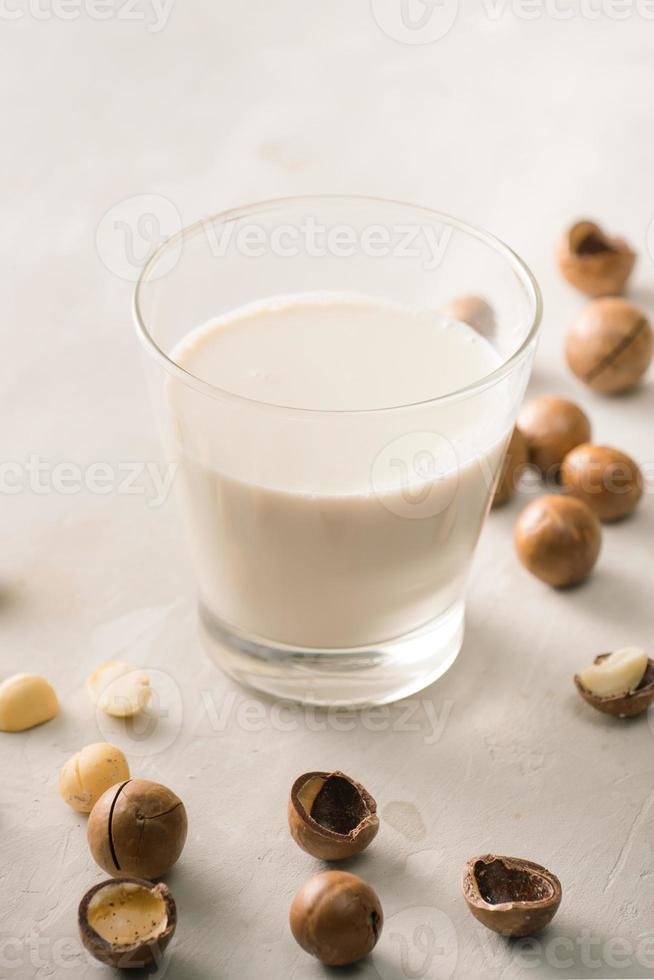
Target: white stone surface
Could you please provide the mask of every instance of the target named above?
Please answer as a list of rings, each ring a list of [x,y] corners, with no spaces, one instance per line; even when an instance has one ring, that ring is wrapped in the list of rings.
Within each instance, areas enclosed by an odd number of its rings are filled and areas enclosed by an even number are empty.
[[[520,500],[488,520],[471,578],[468,629],[463,653],[446,679],[404,705],[349,718],[283,711],[238,689],[207,662],[196,640],[193,587],[173,504],[155,509],[141,493],[2,493],[0,568],[0,674],[40,670],[57,686],[63,710],[56,721],[24,735],[0,735],[0,977],[24,980],[109,975],[84,957],[77,940],[76,907],[84,891],[103,877],[85,847],[85,819],[64,807],[57,794],[57,770],[71,753],[102,736],[83,683],[100,661],[116,655],[148,667],[169,698],[169,713],[149,739],[118,733],[136,774],[168,783],[187,803],[191,830],[183,858],[168,879],[179,905],[179,928],[165,976],[181,980],[321,977],[329,974],[293,944],[286,914],[296,887],[321,866],[296,848],[286,830],[285,805],[291,779],[306,769],[339,767],[362,779],[379,801],[383,829],[368,854],[348,866],[372,881],[385,907],[387,927],[374,959],[342,975],[395,980],[407,978],[654,977],[654,716],[623,724],[595,714],[576,696],[570,677],[596,653],[630,643],[652,648],[652,476],[654,383],[621,400],[603,400],[583,390],[564,369],[561,336],[582,301],[558,279],[552,255],[558,232],[573,217],[588,213],[628,236],[641,251],[633,295],[654,310],[646,233],[654,210],[652,105],[654,24],[632,6],[560,1],[570,20],[527,6],[463,0],[451,31],[430,45],[401,44],[382,33],[364,0],[175,3],[165,28],[153,34],[142,20],[44,19],[20,0],[2,7],[0,71],[4,90],[2,252],[2,460],[24,463],[32,453],[51,464],[157,460],[159,452],[130,321],[130,283],[109,271],[95,248],[96,230],[107,210],[129,196],[151,193],[169,198],[185,223],[211,211],[266,197],[303,192],[360,192],[416,201],[484,225],[511,243],[530,262],[544,289],[546,312],[532,390],[573,396],[590,412],[598,439],[618,445],[650,466],[649,492],[635,520],[605,530],[604,554],[592,582],[569,594],[550,591],[521,570],[510,543]],[[565,900],[553,925],[530,952],[488,933],[469,916],[459,892],[464,859],[489,849],[546,863],[562,880]]]

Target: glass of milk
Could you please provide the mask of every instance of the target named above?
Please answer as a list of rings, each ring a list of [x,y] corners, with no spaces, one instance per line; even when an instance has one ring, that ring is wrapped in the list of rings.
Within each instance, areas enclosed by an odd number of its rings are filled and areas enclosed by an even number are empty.
[[[463,642],[466,577],[531,368],[541,310],[538,286],[525,264],[501,241],[448,216],[399,203],[363,198],[309,197],[265,202],[204,219],[163,244],[146,265],[136,289],[135,315],[167,455],[177,464],[176,485],[198,585],[201,637],[215,663],[241,682],[275,696],[314,704],[355,705],[390,702],[425,687],[448,670]],[[492,310],[478,329],[451,315],[452,301],[471,295],[482,297]]]

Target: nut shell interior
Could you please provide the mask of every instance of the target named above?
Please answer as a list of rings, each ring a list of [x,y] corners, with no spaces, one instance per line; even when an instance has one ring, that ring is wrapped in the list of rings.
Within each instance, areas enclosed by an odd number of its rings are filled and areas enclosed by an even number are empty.
[[[574,683],[580,695],[587,703],[601,712],[616,717],[634,717],[646,711],[654,701],[654,660],[648,657],[648,664],[644,675],[637,688],[629,693],[602,697],[594,694],[583,686],[579,675],[574,675]],[[599,663],[611,654],[603,653],[594,658],[594,663]]]
[[[292,835],[300,847],[312,855],[324,860],[337,860],[353,856],[364,850],[376,836],[379,826],[376,802],[363,786],[340,771],[330,772],[315,772],[304,773],[293,783],[288,808],[289,827]]]
[[[177,920],[176,906],[172,895],[164,883],[155,884],[139,878],[122,877],[110,879],[97,884],[86,893],[79,906],[78,919],[81,938],[86,949],[102,963],[122,969],[145,968],[158,964],[175,931]]]
[[[595,297],[618,294],[623,290],[634,267],[636,256],[634,252],[624,239],[607,235],[595,222],[583,220],[575,223],[564,235],[559,246],[558,257],[560,270],[567,281],[576,288],[588,296]]]
[[[544,867],[525,859],[489,854],[470,859],[465,865],[462,883],[463,894],[471,913],[486,927],[505,936],[520,937],[532,935],[546,926],[554,916],[561,902],[562,890],[558,878]]]

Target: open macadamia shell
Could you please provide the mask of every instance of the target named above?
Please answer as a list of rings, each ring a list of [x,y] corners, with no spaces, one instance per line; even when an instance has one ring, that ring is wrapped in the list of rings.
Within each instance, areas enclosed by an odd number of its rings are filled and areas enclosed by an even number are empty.
[[[581,220],[572,225],[565,233],[559,244],[557,255],[560,269],[565,279],[573,286],[589,297],[599,297],[621,293],[633,269],[636,259],[635,253],[623,238],[609,236],[594,222],[587,220]]]
[[[462,882],[462,889],[467,905],[474,917],[489,929],[508,937],[521,937],[533,935],[549,924],[559,907],[562,896],[561,885],[557,877],[541,865],[524,859],[488,854],[470,859],[465,865]]]
[[[638,686],[633,692],[603,697],[594,694],[583,685],[578,674],[574,676],[574,682],[581,697],[590,705],[603,713],[622,718],[634,717],[646,711],[654,701],[654,660],[648,658],[647,668],[643,677]],[[594,663],[599,663],[611,654],[603,653],[595,658]]]
[[[149,968],[160,964],[163,953],[173,936],[177,925],[176,905],[172,895],[164,883],[155,884],[138,878],[123,877],[106,880],[92,887],[84,896],[79,906],[78,919],[81,939],[86,949],[100,962],[113,967],[123,969]]]
[[[297,778],[292,787],[288,807],[288,818],[291,834],[300,847],[312,856],[328,861],[345,859],[360,853],[369,845],[378,832],[379,820],[376,811],[376,802],[363,786],[340,771],[330,772],[308,772]]]
[[[166,873],[175,863],[181,854],[187,835],[187,817],[184,805],[176,794],[163,785],[143,779],[132,779],[112,787],[101,796],[91,811],[87,831],[89,847],[95,860],[107,873],[116,877],[127,875],[148,879],[156,878]]]

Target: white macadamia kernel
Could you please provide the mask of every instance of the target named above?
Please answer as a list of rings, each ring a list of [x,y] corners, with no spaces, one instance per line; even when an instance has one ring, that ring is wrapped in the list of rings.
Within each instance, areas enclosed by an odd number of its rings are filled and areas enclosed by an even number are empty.
[[[0,686],[0,731],[17,732],[29,729],[50,720],[58,714],[59,706],[55,692],[49,683],[42,677],[34,674],[22,673],[6,679]]]
[[[587,668],[579,674],[579,678],[584,688],[597,697],[609,697],[631,693],[638,687],[647,669],[648,659],[646,654],[640,647],[626,647],[613,652],[609,656]]]
[[[69,759],[62,768],[59,779],[59,791],[63,800],[76,811],[89,813],[100,796],[112,786],[130,779],[129,767],[122,750],[108,743],[94,743],[85,747]]]
[[[129,717],[135,715],[148,704],[151,692],[148,676],[141,670],[130,664],[120,661],[111,661],[102,665],[88,677],[86,684],[89,695],[98,708],[107,714],[116,717]]]

